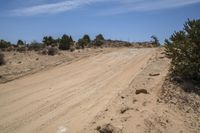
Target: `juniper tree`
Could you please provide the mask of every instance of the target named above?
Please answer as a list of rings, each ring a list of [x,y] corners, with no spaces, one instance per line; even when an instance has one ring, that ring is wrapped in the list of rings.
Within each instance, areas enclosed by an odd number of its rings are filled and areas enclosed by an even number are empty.
[[[64,34],[61,39],[60,42],[59,49],[64,50],[69,50],[72,45],[73,45],[73,41],[72,37],[65,34]]]
[[[79,47],[83,48],[87,46],[91,41],[89,35],[84,35],[80,40],[79,38],[78,43]]]
[[[176,32],[167,40],[165,40],[165,50],[168,57],[172,59],[171,66],[171,70],[173,75],[175,75],[180,76],[184,78],[191,79],[198,81],[200,81],[200,19],[196,20],[191,20],[187,19],[189,20],[185,22],[183,30]]]

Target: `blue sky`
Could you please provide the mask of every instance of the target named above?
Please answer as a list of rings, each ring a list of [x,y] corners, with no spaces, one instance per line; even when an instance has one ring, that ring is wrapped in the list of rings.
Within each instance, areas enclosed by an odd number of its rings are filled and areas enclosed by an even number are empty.
[[[173,32],[182,29],[183,24],[188,18],[193,19],[200,19],[200,0],[0,0],[0,39],[4,39],[14,43],[19,39],[29,42],[34,40],[41,41],[43,36],[50,35],[56,38],[61,36],[65,33],[71,35],[76,40],[84,34],[89,34],[93,39],[98,33],[102,33],[107,38],[131,41],[149,41],[151,35],[155,35],[163,42],[164,39],[169,37]]]

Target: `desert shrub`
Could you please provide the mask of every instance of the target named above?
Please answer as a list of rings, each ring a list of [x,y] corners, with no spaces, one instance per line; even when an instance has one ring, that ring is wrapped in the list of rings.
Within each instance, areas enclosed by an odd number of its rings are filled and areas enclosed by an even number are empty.
[[[81,47],[83,50],[86,44],[85,40],[81,39],[79,39],[78,42],[77,48],[80,49]]]
[[[0,52],[0,66],[5,64],[4,54]]]
[[[64,50],[70,50],[70,47],[72,47],[74,42],[73,41],[72,37],[67,35],[63,35],[60,41],[59,49]]]
[[[45,46],[51,46],[57,41],[55,40],[54,39],[52,36],[45,36],[44,38],[43,36],[43,41],[41,42],[43,42]]]
[[[20,45],[25,45],[25,44],[22,40],[18,40],[17,43],[18,47]]]
[[[152,41],[152,45],[157,47],[160,46],[160,43],[158,39],[154,34],[152,37],[151,35]]]
[[[100,34],[96,36],[96,39],[101,40],[105,40],[102,34]]]
[[[25,46],[21,46],[17,48],[17,51],[20,52],[25,52],[29,49]]]
[[[102,46],[105,40],[102,34],[98,34],[100,35],[97,35],[94,41],[94,45],[97,46]]]
[[[123,42],[123,44],[125,47],[129,47],[133,45],[132,44],[128,42]]]
[[[166,55],[170,58],[172,59],[171,65],[171,69],[172,75],[179,76],[183,78],[190,79],[191,79],[194,81],[200,81],[200,19],[196,20],[188,20],[184,25],[184,27],[182,31],[176,32],[171,36],[169,40],[165,40],[165,47]]]
[[[48,55],[54,56],[55,55],[58,53],[58,49],[54,47],[50,47],[49,49],[48,47]]]
[[[87,45],[88,47],[88,45],[91,41],[90,37],[88,36],[90,35],[85,35],[80,39],[78,41],[78,47],[81,48],[85,48]]]
[[[28,47],[29,50],[39,51],[40,50],[43,48],[44,48],[44,44],[40,43],[36,41],[35,41],[31,42],[31,43]]]
[[[11,43],[4,40],[0,40],[0,49],[3,50],[3,51],[11,46]]]
[[[81,48],[78,43],[75,45],[75,49],[81,49]]]
[[[82,39],[85,40],[86,40],[87,43],[90,43],[91,41],[90,37],[88,36],[90,35],[85,34]]]

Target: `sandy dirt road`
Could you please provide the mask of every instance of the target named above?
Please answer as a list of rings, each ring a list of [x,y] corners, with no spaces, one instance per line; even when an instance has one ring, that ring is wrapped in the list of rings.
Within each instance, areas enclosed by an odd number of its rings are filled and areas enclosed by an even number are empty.
[[[130,49],[126,48],[106,53],[101,53],[92,57],[85,58],[71,64],[63,64],[52,69],[31,75],[0,85],[0,133],[59,133],[66,132],[75,133],[79,131],[94,118],[96,114],[106,107],[110,100],[111,100],[127,87],[137,74],[141,73],[147,65],[149,60],[155,53],[156,49]]]

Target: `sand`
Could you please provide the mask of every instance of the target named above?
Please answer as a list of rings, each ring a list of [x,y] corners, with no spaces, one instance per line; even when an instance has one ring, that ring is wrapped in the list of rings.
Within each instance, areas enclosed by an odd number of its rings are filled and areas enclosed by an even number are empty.
[[[90,56],[74,61],[70,63],[64,62],[54,67],[32,74],[27,75],[9,82],[0,85],[0,129],[1,133],[89,133],[99,132],[96,128],[106,124],[112,125],[119,132],[127,133],[156,132],[166,132],[170,133],[178,131],[183,131],[187,132],[194,131],[198,131],[198,122],[192,119],[197,126],[193,131],[188,127],[184,127],[184,123],[181,118],[185,118],[178,110],[174,111],[167,103],[159,102],[162,87],[169,69],[170,61],[161,54],[163,51],[158,48],[151,48],[135,49],[121,48],[119,49],[113,49],[106,52],[99,52]],[[147,93],[136,94],[135,91],[143,88]]]

